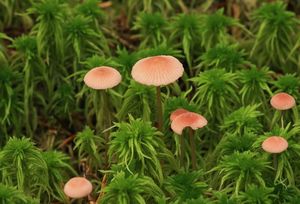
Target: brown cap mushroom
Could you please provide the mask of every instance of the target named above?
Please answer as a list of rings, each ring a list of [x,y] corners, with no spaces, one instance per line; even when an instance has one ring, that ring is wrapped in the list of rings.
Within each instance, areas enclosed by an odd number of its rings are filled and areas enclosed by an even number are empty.
[[[64,192],[68,197],[75,198],[82,198],[87,196],[91,193],[93,188],[91,182],[85,178],[83,177],[73,177],[65,184],[64,188]]]
[[[262,148],[265,149],[263,150],[269,153],[280,153],[284,151],[288,148],[288,143],[285,138],[278,136],[270,136],[272,137],[268,137],[262,144]]]
[[[276,94],[272,97],[270,102],[273,108],[277,109],[278,110],[287,110],[292,108],[296,105],[294,97],[286,93],[282,92],[277,94]]]
[[[174,82],[180,77],[183,75],[184,70],[183,66],[179,60],[172,56],[162,55],[158,56],[155,56],[144,58],[140,60],[133,66],[132,71],[131,73],[134,80],[142,84],[149,85],[159,86],[163,85],[167,85]]]
[[[183,129],[187,127],[191,127],[194,130],[201,128],[207,125],[207,120],[202,115],[192,112],[187,112],[181,114],[174,119],[171,124],[171,129],[176,133],[180,135],[182,134]]]
[[[122,78],[119,72],[115,69],[111,67],[105,66],[100,66],[102,67],[98,67],[94,68],[87,72],[84,78],[84,81],[87,86],[93,89],[98,89],[96,90],[103,89],[108,89],[118,85],[121,81]]]

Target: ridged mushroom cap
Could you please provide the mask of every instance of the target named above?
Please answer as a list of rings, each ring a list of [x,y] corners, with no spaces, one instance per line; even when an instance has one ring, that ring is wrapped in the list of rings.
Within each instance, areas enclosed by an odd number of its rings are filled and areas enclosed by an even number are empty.
[[[131,74],[134,80],[142,84],[147,85],[152,85],[156,86],[167,85],[174,82],[183,75],[184,69],[182,64],[179,60],[172,56],[162,55],[158,56],[155,56],[144,58],[135,63],[135,64],[132,69]]]
[[[286,139],[282,137],[278,136],[270,136],[272,137],[268,137],[262,144],[262,146],[263,150],[269,153],[280,153],[284,151],[288,148],[288,143]]]
[[[87,86],[93,89],[101,90],[106,89],[112,88],[116,86],[120,83],[122,78],[119,72],[115,69],[111,67],[105,66],[100,66],[102,67],[98,67],[94,68],[87,72],[84,78],[84,81]]]
[[[278,110],[287,110],[293,108],[296,104],[294,97],[286,93],[282,92],[282,93],[275,94],[271,99],[270,104],[271,102],[272,107]]]
[[[91,193],[93,188],[91,182],[85,178],[83,177],[73,177],[65,184],[64,188],[64,192],[68,197],[75,198],[82,198],[87,196]]]
[[[199,114],[192,112],[187,112],[181,114],[174,119],[171,124],[171,129],[177,134],[181,135],[184,128],[189,127],[195,130],[199,128],[201,128],[207,125],[207,121],[206,118]]]

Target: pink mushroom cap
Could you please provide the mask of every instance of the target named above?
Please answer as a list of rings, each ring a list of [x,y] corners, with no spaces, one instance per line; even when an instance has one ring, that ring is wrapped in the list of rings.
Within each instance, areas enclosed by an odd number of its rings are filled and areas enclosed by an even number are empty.
[[[91,193],[93,188],[91,182],[85,178],[83,177],[73,177],[65,184],[64,188],[64,192],[68,197],[75,198],[82,198],[87,196]]]
[[[194,130],[201,128],[207,125],[207,120],[202,115],[192,112],[185,112],[187,113],[183,113],[176,117],[171,123],[171,129],[177,134],[181,135],[184,128],[189,127],[190,127]]]
[[[268,137],[262,144],[262,148],[265,149],[263,150],[269,153],[280,153],[284,151],[288,148],[288,143],[285,138],[278,136],[270,136],[272,137]]]
[[[290,109],[294,107],[296,103],[294,97],[286,93],[282,92],[282,93],[275,94],[271,99],[270,104],[271,102],[272,107],[278,110],[286,110]]]
[[[172,56],[162,55],[158,56],[155,56],[144,58],[135,63],[135,64],[132,69],[131,74],[134,80],[142,84],[149,85],[159,86],[163,85],[167,85],[174,82],[183,75],[184,69],[182,64],[179,60]]]
[[[84,81],[87,86],[93,89],[95,89],[99,90],[112,88],[116,86],[120,83],[122,78],[119,72],[115,69],[111,67],[105,66],[100,66],[102,67],[98,67],[94,68],[87,72],[84,78]]]
[[[190,112],[182,108],[178,108],[180,109],[177,109],[171,113],[170,118],[171,123],[176,117],[184,113]]]

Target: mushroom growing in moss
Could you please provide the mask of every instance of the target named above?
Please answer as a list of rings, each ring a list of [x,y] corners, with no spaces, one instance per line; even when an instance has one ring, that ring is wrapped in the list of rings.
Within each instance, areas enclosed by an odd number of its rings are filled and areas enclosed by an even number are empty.
[[[275,94],[271,99],[270,102],[271,106],[277,110],[286,110],[290,109],[294,107],[296,103],[294,97],[286,93],[283,92]]]
[[[97,67],[92,69],[85,75],[84,80],[85,84],[92,89],[101,90],[112,88],[116,86],[120,83],[122,78],[119,72],[115,69],[111,67],[105,66],[100,66],[102,67]]]
[[[270,136],[272,137],[268,137],[262,144],[262,146],[263,150],[269,153],[280,153],[284,151],[288,148],[288,143],[285,138],[278,136]]]
[[[79,198],[83,198],[89,195],[92,191],[93,187],[90,181],[83,177],[73,177],[65,184],[64,188],[64,192],[68,197],[77,199]]]
[[[277,154],[284,152],[288,147],[288,143],[286,139],[280,136],[271,136],[269,137],[263,141],[262,145],[261,145],[263,150],[269,153],[273,154],[273,164],[275,171],[279,170],[276,168],[278,167]]]
[[[97,122],[96,127],[97,130],[102,132],[111,126],[112,114],[112,110],[111,103],[109,100],[109,96],[107,90],[116,86],[121,82],[122,78],[120,73],[114,68],[106,66],[101,66],[92,69],[86,73],[84,77],[84,81],[87,86],[91,88],[97,90],[94,93],[94,97],[93,101],[96,115]],[[108,131],[105,131],[104,135],[106,144],[109,142]],[[107,148],[106,149],[106,155],[105,160],[106,166],[108,165]]]
[[[282,129],[284,126],[284,117],[283,119],[284,112],[282,112],[293,108],[296,104],[294,97],[286,93],[283,92],[275,94],[272,98],[271,97],[270,103],[273,108],[279,111],[280,111],[280,115],[281,125]],[[275,115],[272,121],[271,125],[272,127],[277,118],[276,115]],[[299,114],[295,114],[296,117],[295,117],[297,121],[298,115]]]
[[[179,60],[172,56],[162,55],[158,55],[160,56],[155,56],[144,58],[136,62],[132,69],[131,74],[134,80],[142,84],[150,86],[155,86],[157,91],[157,114],[158,129],[162,132],[162,107],[160,86],[167,85],[174,82],[183,75],[184,69],[182,64]]]
[[[181,149],[180,154],[180,160],[182,165],[183,163],[184,143],[182,134],[183,130],[187,127],[190,127],[189,136],[191,149],[192,165],[194,170],[195,170],[197,165],[196,158],[196,150],[195,143],[194,134],[192,130],[195,130],[203,127],[207,125],[207,121],[206,118],[199,114],[185,110],[180,108],[171,113],[170,119],[171,121],[171,128],[176,134],[180,135],[180,145]]]

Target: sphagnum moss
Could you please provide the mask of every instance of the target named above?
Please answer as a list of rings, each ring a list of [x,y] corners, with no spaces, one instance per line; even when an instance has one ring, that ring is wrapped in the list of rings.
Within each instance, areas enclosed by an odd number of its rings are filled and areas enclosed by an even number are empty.
[[[109,1],[87,0],[57,0],[23,1],[1,0],[0,5],[0,139],[0,202],[7,204],[38,203],[107,203],[111,204],[148,203],[170,204],[231,203],[247,204],[270,203],[299,203],[300,154],[299,133],[299,47],[299,10],[296,1],[248,4],[236,1],[217,2],[213,1],[164,0],[160,1],[147,0]],[[104,97],[98,97],[99,91],[92,90],[83,83],[85,74],[95,67],[114,67],[122,80],[115,88],[104,91]],[[173,128],[183,115],[203,114],[208,121],[204,129],[188,132],[189,140],[185,137],[178,137],[173,130],[180,134],[184,127],[197,128],[199,123],[192,120],[178,128]],[[143,74],[139,73],[131,74],[136,64],[148,58],[152,59],[173,58],[177,63],[179,72],[172,72],[168,63],[152,63]],[[68,180],[78,177],[91,185],[81,198],[63,189]],[[269,152],[270,147],[264,143],[278,135],[286,142],[283,149]],[[281,92],[288,94],[295,100],[289,104],[284,100],[274,104],[272,97]],[[87,84],[92,87],[102,87],[110,81],[101,77]],[[271,106],[279,109],[293,108],[281,114]],[[138,82],[146,82],[146,87]],[[155,86],[159,86],[156,96]]]

